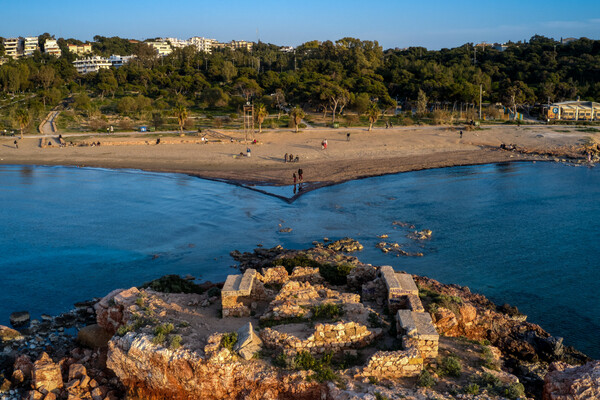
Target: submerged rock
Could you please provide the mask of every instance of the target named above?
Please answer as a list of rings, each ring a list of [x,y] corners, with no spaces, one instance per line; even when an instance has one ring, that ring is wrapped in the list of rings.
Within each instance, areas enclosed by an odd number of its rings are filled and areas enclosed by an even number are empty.
[[[30,319],[30,315],[29,312],[25,311],[22,311],[18,312],[13,312],[10,316],[10,323],[15,327],[19,327],[24,326],[29,323]]]

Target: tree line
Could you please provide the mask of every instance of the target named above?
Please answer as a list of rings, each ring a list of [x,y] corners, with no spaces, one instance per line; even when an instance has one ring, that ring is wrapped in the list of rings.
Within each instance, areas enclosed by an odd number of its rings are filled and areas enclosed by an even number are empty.
[[[262,104],[272,110],[287,111],[297,105],[306,110],[322,112],[334,119],[348,109],[366,116],[374,105],[379,110],[393,109],[397,104],[409,109],[435,104],[455,107],[459,104],[478,104],[481,89],[484,102],[500,103],[512,109],[572,99],[600,100],[600,41],[583,38],[564,45],[550,38],[535,35],[528,42],[510,43],[505,51],[468,44],[452,49],[430,50],[419,47],[384,50],[377,42],[348,38],[332,41],[303,43],[292,52],[281,52],[279,46],[263,43],[256,43],[252,50],[215,49],[212,54],[197,51],[192,47],[175,49],[172,54],[159,58],[149,44],[120,38],[95,36],[92,49],[97,54],[137,55],[135,59],[121,67],[101,70],[97,73],[79,75],[71,63],[76,57],[67,50],[67,43],[82,44],[74,39],[58,39],[63,55],[59,59],[36,51],[33,57],[9,61],[0,67],[0,89],[4,94],[33,93],[38,96],[28,104],[35,107],[58,104],[66,95],[82,93],[119,99],[120,112],[133,112],[137,109],[187,107],[239,109],[247,100]]]

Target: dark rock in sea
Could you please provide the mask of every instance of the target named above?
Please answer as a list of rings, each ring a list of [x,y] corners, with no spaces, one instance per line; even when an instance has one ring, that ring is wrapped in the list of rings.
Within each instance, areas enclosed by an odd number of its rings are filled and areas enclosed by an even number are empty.
[[[28,324],[30,320],[30,316],[29,312],[25,311],[20,311],[22,312],[13,312],[10,316],[10,323],[15,327],[20,327],[24,326]]]

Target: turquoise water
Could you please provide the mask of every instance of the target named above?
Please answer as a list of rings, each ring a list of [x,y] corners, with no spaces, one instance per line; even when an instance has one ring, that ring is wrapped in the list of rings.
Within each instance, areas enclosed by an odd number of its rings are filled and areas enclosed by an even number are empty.
[[[0,272],[0,324],[6,324],[11,311],[29,310],[35,318],[42,313],[54,314],[70,309],[74,302],[102,295],[117,287],[129,287],[166,274],[191,274],[205,280],[222,281],[235,263],[229,256],[230,250],[250,251],[259,243],[269,247],[279,244],[292,248],[308,248],[313,240],[349,236],[359,239],[366,249],[359,256],[363,262],[392,265],[397,269],[432,277],[443,282],[465,285],[497,302],[517,305],[530,319],[595,358],[600,358],[600,345],[594,334],[600,330],[600,303],[597,297],[600,280],[600,231],[597,226],[600,215],[600,169],[547,163],[513,163],[421,171],[353,181],[307,193],[292,203],[232,185],[198,179],[184,175],[60,167],[0,166]],[[405,244],[408,251],[424,251],[425,257],[396,257],[376,249],[377,235],[389,233],[389,240]],[[432,240],[419,245],[405,237],[408,230],[391,224],[399,219],[434,231]],[[292,187],[268,189],[292,197]],[[279,233],[280,227],[292,227],[291,233]]]

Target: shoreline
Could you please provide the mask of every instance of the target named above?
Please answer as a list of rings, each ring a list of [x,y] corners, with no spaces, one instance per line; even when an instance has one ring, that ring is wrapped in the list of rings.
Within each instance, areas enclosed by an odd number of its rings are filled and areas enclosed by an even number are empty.
[[[152,138],[145,139],[138,134],[114,137],[104,135],[92,136],[73,146],[59,147],[56,140],[52,146],[41,147],[49,137],[18,140],[18,149],[13,146],[14,138],[0,137],[0,164],[21,165],[55,165],[117,169],[134,169],[151,172],[178,173],[210,180],[221,181],[244,187],[277,186],[293,185],[292,174],[302,167],[304,173],[305,193],[323,187],[358,179],[427,169],[518,161],[539,161],[567,159],[584,160],[578,149],[584,138],[590,136],[600,137],[598,133],[579,132],[575,128],[567,132],[556,132],[555,128],[542,126],[526,127],[504,126],[485,127],[477,131],[465,131],[462,139],[458,136],[459,128],[434,126],[375,129],[371,132],[353,130],[352,140],[346,141],[345,134],[348,129],[308,129],[298,134],[286,131],[268,132],[257,134],[258,144],[243,145],[243,131],[228,131],[231,142],[212,138],[200,145],[198,138],[186,137],[164,138],[158,146]],[[300,155],[300,162],[283,162],[283,153]],[[515,144],[516,151],[500,150],[501,144]],[[323,137],[330,137],[328,149],[322,150],[320,144]],[[252,157],[240,157],[247,147],[252,150]],[[101,141],[101,146],[85,145]]]

